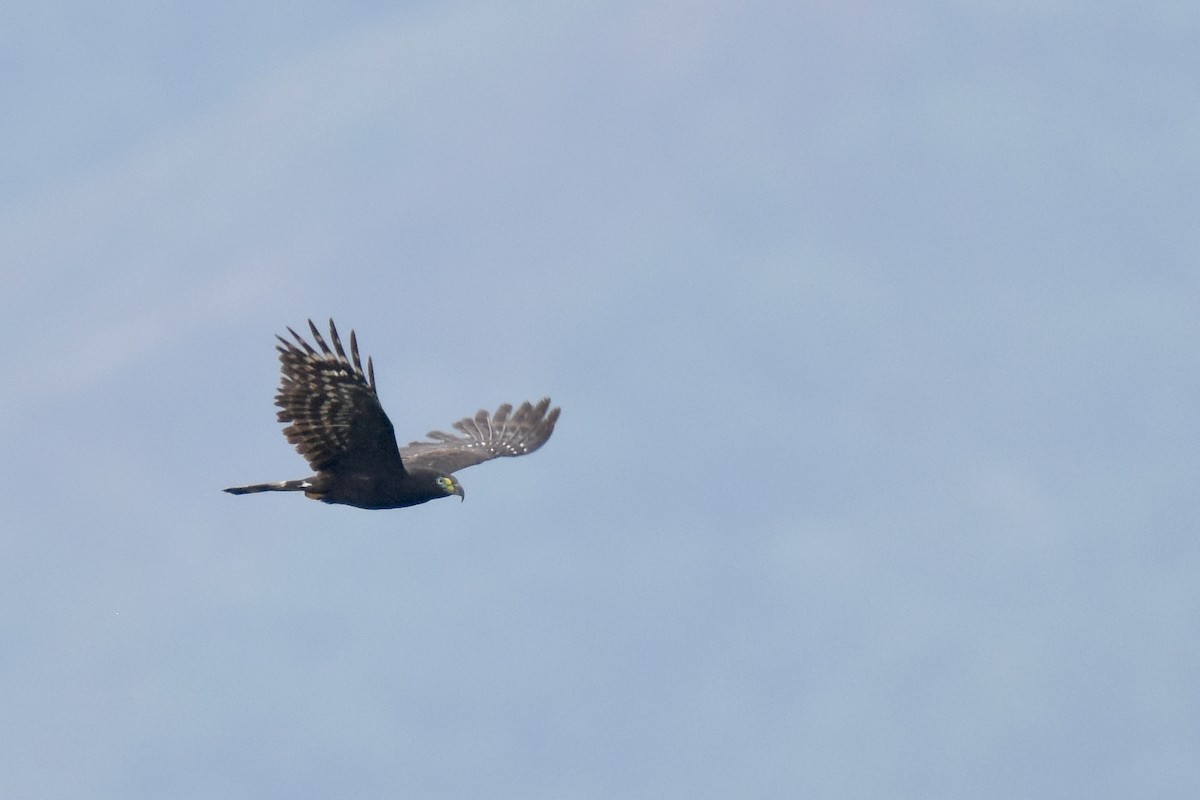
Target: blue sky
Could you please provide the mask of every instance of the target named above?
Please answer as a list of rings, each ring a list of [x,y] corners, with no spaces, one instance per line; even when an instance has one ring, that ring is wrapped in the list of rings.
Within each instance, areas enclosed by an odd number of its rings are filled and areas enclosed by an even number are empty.
[[[1200,548],[1197,544],[1200,147],[1200,13],[1187,3],[417,3],[163,5],[124,3],[0,7],[0,295],[3,530],[0,539],[0,785],[7,797],[885,798],[1192,797],[1200,783]],[[554,438],[536,455],[464,471],[468,499],[382,513],[324,506],[290,494],[230,498],[220,487],[307,474],[274,422],[275,332],[333,316],[374,359],[381,397],[403,442],[481,408],[548,394],[565,409]]]

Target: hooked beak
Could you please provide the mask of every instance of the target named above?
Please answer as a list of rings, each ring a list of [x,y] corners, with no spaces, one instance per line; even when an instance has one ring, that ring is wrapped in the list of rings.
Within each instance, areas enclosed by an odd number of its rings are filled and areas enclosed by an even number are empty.
[[[460,502],[465,501],[465,492],[461,484],[456,483],[454,489],[453,494],[460,496]]]

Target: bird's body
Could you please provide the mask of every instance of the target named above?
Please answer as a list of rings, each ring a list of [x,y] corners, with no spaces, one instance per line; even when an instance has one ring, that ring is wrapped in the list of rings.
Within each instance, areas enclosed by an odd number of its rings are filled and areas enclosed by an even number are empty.
[[[464,491],[452,472],[499,457],[524,455],[541,447],[552,433],[561,409],[550,410],[548,397],[535,406],[526,401],[514,413],[510,404],[501,405],[493,415],[483,411],[453,424],[462,436],[436,431],[428,434],[429,440],[398,447],[393,428],[377,397],[372,361],[364,372],[353,330],[348,357],[332,320],[330,326],[331,349],[310,319],[309,324],[316,348],[289,327],[294,342],[278,337],[282,376],[276,399],[279,421],[291,424],[282,431],[315,472],[310,478],[227,488],[226,493],[243,494],[269,491],[303,491],[308,498],[369,509],[403,508],[450,495],[464,496]]]
[[[340,474],[336,473],[320,473],[310,478],[226,488],[226,492],[237,495],[269,491],[303,491],[307,497],[328,503],[349,505],[366,509],[391,509],[416,505],[451,494],[465,495],[456,480],[449,491],[436,482],[439,477],[450,477],[432,470],[409,469],[403,474],[374,475],[367,473]]]

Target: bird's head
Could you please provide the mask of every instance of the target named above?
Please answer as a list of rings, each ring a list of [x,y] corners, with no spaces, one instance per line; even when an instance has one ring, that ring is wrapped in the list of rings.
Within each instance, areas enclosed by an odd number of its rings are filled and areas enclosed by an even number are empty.
[[[436,485],[447,495],[456,495],[460,497],[460,501],[465,499],[465,493],[461,485],[453,475],[438,475],[435,480]]]

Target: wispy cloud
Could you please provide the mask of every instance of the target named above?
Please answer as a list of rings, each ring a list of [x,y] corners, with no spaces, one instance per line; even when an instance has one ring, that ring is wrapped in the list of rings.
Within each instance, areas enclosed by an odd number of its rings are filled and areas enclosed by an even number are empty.
[[[263,202],[263,192],[300,164],[320,159],[322,148],[386,108],[406,99],[416,106],[432,91],[436,72],[428,64],[472,52],[477,59],[505,37],[505,18],[469,13],[417,20],[405,15],[355,30],[272,72],[251,77],[237,94],[162,139],[144,142],[121,158],[66,177],[0,221],[0,294],[5,311],[0,317],[0,332],[10,344],[0,362],[5,374],[19,376],[0,398],[0,414],[11,420],[17,407],[52,392],[77,390],[165,345],[176,334],[232,311],[251,309],[279,285],[303,280],[306,250],[320,247],[320,233],[310,227],[289,231],[269,248],[261,244],[273,214],[288,213]]]

